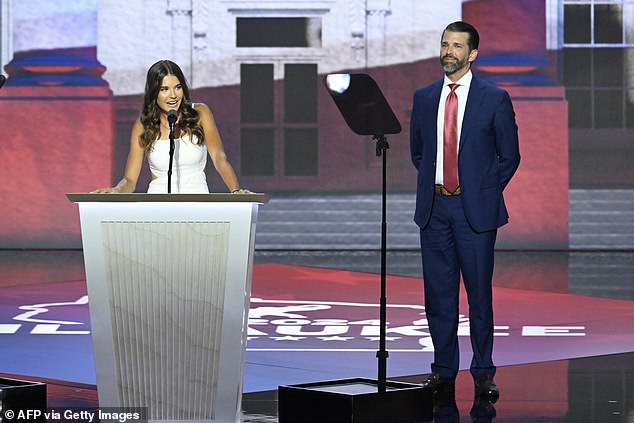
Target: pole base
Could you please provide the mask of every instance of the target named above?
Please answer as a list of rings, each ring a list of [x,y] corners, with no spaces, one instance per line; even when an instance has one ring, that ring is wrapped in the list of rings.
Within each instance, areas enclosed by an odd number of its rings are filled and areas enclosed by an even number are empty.
[[[46,422],[45,412],[47,411],[46,383],[34,382],[5,378],[0,378],[0,422],[13,420],[22,421]]]
[[[339,380],[278,387],[278,415],[279,423],[386,423],[411,423],[428,422],[433,419],[433,390],[415,384],[387,381],[385,392],[378,392],[378,380],[354,378]]]

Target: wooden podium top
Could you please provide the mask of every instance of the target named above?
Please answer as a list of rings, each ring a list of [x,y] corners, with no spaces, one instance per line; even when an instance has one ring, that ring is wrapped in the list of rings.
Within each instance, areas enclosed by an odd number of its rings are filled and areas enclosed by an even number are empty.
[[[158,194],[136,193],[110,194],[80,193],[68,193],[66,195],[69,200],[76,203],[83,202],[246,202],[266,204],[269,200],[270,196],[262,193],[242,194],[219,193],[199,194]]]

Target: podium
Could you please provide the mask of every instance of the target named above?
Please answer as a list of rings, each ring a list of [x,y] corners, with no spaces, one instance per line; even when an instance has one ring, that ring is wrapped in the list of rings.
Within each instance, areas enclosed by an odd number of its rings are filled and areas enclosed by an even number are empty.
[[[268,196],[260,194],[66,194],[69,199],[78,204],[85,264],[98,394],[100,407],[134,408],[146,407],[149,421],[169,421],[240,422],[243,373],[256,225],[259,205],[268,202]]]

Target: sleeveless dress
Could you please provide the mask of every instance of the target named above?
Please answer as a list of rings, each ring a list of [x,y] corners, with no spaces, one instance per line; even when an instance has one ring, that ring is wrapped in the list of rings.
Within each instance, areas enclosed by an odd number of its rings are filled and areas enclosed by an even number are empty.
[[[172,167],[171,188],[171,193],[209,193],[205,171],[208,154],[206,144],[198,145],[191,141],[187,134],[182,137],[174,140],[175,148]],[[149,183],[147,193],[167,193],[170,143],[169,138],[155,141],[152,151],[148,154],[148,163],[152,174],[155,178]]]

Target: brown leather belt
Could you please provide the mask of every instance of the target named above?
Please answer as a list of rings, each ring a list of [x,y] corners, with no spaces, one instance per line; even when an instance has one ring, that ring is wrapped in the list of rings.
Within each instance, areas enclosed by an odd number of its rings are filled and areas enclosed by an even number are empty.
[[[459,186],[454,193],[451,192],[441,185],[435,185],[435,192],[444,196],[457,196],[461,194],[461,190]]]

